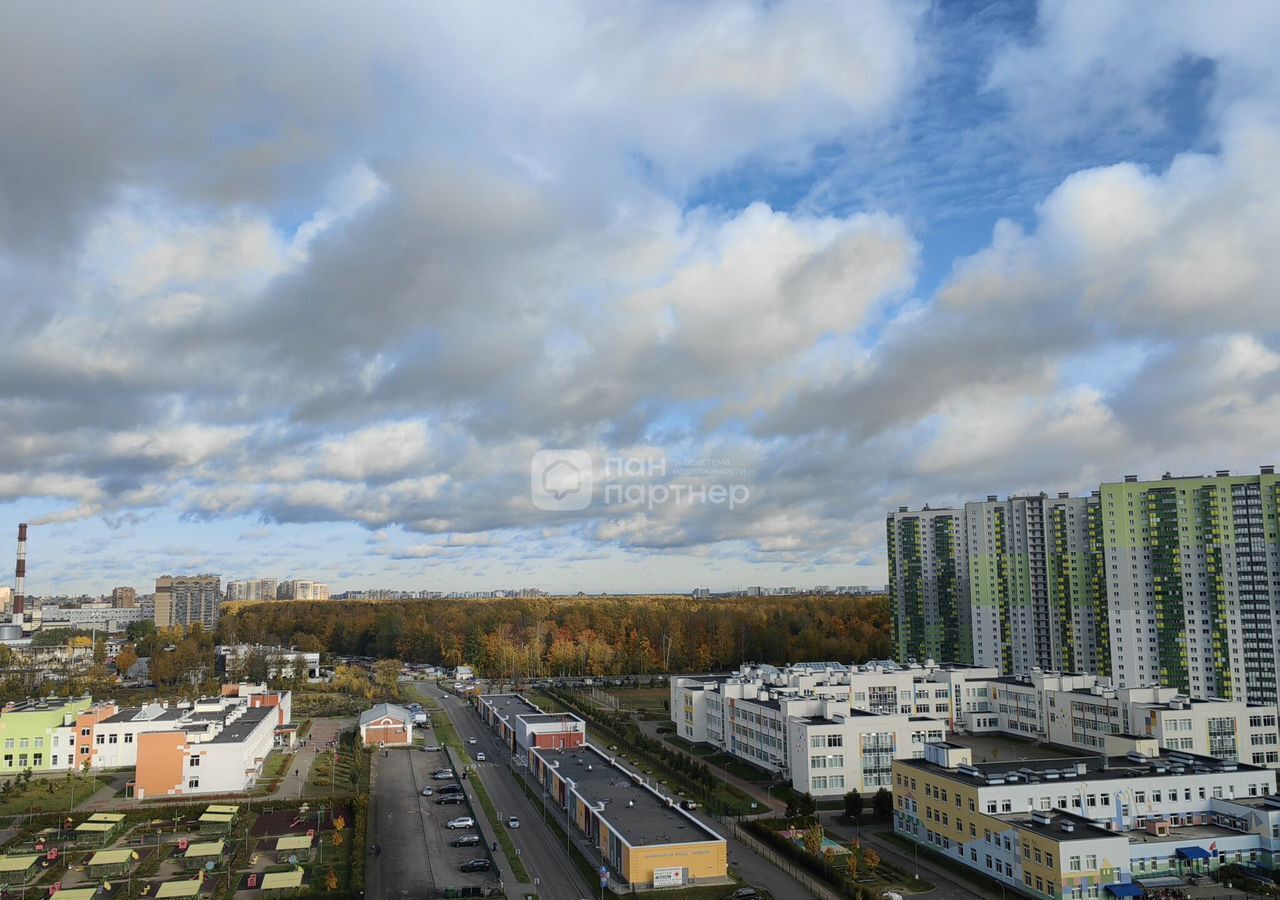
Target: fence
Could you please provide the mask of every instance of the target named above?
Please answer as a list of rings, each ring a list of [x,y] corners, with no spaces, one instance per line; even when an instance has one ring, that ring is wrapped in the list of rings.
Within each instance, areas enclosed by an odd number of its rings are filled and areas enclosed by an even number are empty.
[[[731,836],[761,858],[783,871],[804,888],[809,895],[817,900],[841,900],[840,896],[829,887],[782,856],[763,842],[730,819],[718,819],[729,828]]]

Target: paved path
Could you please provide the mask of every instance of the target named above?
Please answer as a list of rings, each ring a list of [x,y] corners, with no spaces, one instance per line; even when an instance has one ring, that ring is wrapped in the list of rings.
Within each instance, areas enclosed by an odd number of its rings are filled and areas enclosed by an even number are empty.
[[[873,846],[881,857],[909,875],[917,871],[935,885],[935,890],[927,896],[941,900],[979,900],[989,897],[990,888],[976,882],[971,882],[963,876],[964,869],[960,864],[944,869],[940,863],[923,853],[916,855],[885,839],[878,829],[865,827],[858,829],[843,822],[839,812],[820,812],[819,817],[825,829],[843,840],[853,840],[857,835],[864,846]]]
[[[329,748],[331,742],[335,742],[343,730],[354,721],[346,718],[320,718],[312,720],[312,727],[306,739],[306,745],[297,749],[282,780],[273,796],[282,800],[303,799],[311,768],[317,756]]]
[[[769,812],[780,817],[785,813],[786,804],[784,800],[771,794],[767,787],[747,780],[733,774],[724,769],[709,762],[706,756],[697,756],[665,740],[666,736],[658,733],[658,727],[671,725],[670,721],[646,720],[636,717],[637,725],[645,735],[662,743],[664,747],[674,751],[696,762],[710,766],[716,778],[734,786],[760,804],[761,813]]]

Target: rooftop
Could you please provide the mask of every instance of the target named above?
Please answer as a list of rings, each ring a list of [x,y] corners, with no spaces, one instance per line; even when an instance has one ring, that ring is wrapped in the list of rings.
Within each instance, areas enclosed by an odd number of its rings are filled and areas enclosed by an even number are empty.
[[[480,698],[502,715],[510,715],[539,714],[543,711],[527,699],[522,694],[508,693],[500,694],[482,694]]]
[[[1056,810],[1035,813],[1027,812],[1001,814],[995,817],[1025,829],[1049,835],[1053,840],[1061,842],[1080,840],[1096,840],[1100,838],[1126,838],[1126,833],[1109,831],[1096,825],[1089,819],[1061,809]]]
[[[212,739],[210,743],[236,743],[246,740],[253,731],[265,720],[277,716],[277,711],[271,707],[255,707],[246,709],[238,719],[225,727]]]
[[[565,722],[573,722],[582,721],[578,716],[568,713],[538,713],[522,715],[519,717],[524,721],[531,724],[549,724]]]
[[[1139,759],[1130,755],[1109,757],[1101,755],[1074,756],[1054,759],[1015,759],[998,762],[982,762],[950,769],[924,759],[899,760],[904,765],[924,771],[944,774],[951,780],[973,784],[999,784],[1011,782],[1046,783],[1084,779],[1095,781],[1216,774],[1235,771],[1269,771],[1262,768],[1242,763],[1226,762],[1213,758],[1178,751],[1163,752],[1157,757]]]
[[[549,765],[559,764],[556,773],[574,783],[577,793],[597,810],[599,816],[610,824],[632,846],[690,843],[723,840],[720,836],[636,780],[636,776],[617,765],[593,746],[588,744],[570,751],[534,750]]]

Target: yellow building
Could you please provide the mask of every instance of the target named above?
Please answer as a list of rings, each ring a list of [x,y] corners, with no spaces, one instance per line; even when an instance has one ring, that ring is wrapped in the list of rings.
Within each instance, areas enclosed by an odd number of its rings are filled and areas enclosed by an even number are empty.
[[[564,750],[529,748],[530,769],[581,832],[591,840],[614,877],[626,884],[641,887],[671,887],[727,882],[727,846],[724,839],[649,785],[640,776],[625,769],[590,744]]]

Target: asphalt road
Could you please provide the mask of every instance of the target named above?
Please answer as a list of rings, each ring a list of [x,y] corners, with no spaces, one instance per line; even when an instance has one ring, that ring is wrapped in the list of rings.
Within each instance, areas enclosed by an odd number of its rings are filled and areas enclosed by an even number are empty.
[[[594,889],[585,885],[579,872],[567,857],[565,846],[541,819],[541,810],[530,801],[508,770],[509,751],[504,749],[474,711],[456,697],[433,687],[414,685],[440,702],[461,738],[476,737],[478,743],[465,745],[466,753],[479,773],[496,810],[502,819],[493,826],[505,828],[507,816],[518,815],[521,827],[508,831],[530,876],[539,879],[538,891],[541,896],[566,899],[594,896]],[[486,762],[475,762],[476,751],[483,751],[487,757]]]

